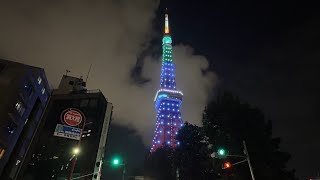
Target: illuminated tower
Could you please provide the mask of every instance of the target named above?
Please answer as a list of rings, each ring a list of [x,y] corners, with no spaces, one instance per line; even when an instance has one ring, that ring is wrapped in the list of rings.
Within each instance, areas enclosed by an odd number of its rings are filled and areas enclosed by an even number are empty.
[[[169,23],[168,14],[165,14],[165,26],[164,35],[162,41],[162,48],[163,52],[162,59],[162,63],[160,81],[160,88],[157,92],[154,100],[157,113],[156,120],[157,118],[155,133],[151,149],[151,152],[155,151],[157,148],[165,144],[174,147],[180,143],[175,140],[175,137],[179,129],[183,124],[181,116],[180,108],[182,103],[182,92],[177,90],[176,86],[175,75],[175,66],[172,60],[172,41],[169,29]]]

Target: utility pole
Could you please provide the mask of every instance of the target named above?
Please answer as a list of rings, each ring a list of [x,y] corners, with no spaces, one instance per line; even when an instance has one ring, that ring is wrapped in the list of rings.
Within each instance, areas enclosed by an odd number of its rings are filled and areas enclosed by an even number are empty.
[[[177,180],[179,180],[179,168],[177,168],[176,173]]]
[[[253,169],[251,163],[249,154],[247,148],[245,140],[244,142],[243,140],[244,152],[246,156],[246,157],[249,167],[252,179],[252,180],[256,180],[255,179],[253,172]]]
[[[125,180],[126,168],[126,164],[124,162],[123,166],[124,165],[122,177],[122,180]]]
[[[68,180],[72,180],[73,176],[73,174],[75,167],[77,159],[77,156],[79,152],[78,153],[74,153],[74,156],[71,163],[72,163],[71,166],[70,172],[69,173]],[[77,144],[77,148],[80,148],[80,146],[83,130],[84,132],[84,128],[86,124],[86,120],[84,117],[84,119],[80,135],[80,139],[79,139]],[[80,151],[80,149],[77,150]]]

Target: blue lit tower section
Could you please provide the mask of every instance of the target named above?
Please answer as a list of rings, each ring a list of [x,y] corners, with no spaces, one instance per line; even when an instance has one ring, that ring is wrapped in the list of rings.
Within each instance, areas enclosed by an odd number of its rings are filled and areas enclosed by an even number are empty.
[[[157,113],[156,120],[156,128],[151,149],[151,152],[153,152],[159,147],[165,144],[174,147],[180,143],[175,141],[175,136],[180,128],[183,124],[181,116],[180,108],[182,103],[182,92],[177,90],[176,86],[175,75],[175,66],[172,61],[172,40],[169,31],[169,27],[168,14],[165,14],[165,30],[164,35],[162,41],[162,47],[163,51],[162,62],[161,75],[160,84],[160,88],[157,92],[154,100]]]

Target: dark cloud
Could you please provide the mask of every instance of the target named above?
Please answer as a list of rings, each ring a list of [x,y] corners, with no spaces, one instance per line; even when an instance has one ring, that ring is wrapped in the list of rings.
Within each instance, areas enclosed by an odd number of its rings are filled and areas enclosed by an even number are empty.
[[[65,69],[71,70],[70,76],[86,76],[91,63],[92,67],[87,85],[89,89],[101,89],[105,95],[114,105],[114,123],[135,128],[148,146],[151,142],[155,121],[155,112],[153,104],[153,99],[159,85],[160,65],[159,55],[155,56],[142,55],[151,45],[151,40],[154,36],[152,25],[159,2],[150,0],[104,0],[97,0],[61,1],[30,1],[26,2],[12,1],[4,1],[0,7],[0,57],[44,68],[52,88],[56,88]],[[201,117],[201,113],[207,100],[208,94],[207,90],[213,87],[216,77],[211,71],[204,76],[201,72],[208,67],[208,61],[204,56],[194,55],[190,47],[180,45],[175,47],[173,56],[177,66],[177,87],[185,93],[182,113],[185,120],[199,124]],[[137,57],[142,58],[137,64]]]

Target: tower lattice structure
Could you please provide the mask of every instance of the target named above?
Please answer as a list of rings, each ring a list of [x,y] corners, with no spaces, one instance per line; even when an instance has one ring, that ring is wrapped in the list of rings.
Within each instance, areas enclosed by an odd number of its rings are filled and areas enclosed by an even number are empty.
[[[169,21],[168,14],[165,14],[165,24],[164,35],[162,41],[162,51],[163,49],[162,58],[162,63],[160,81],[160,88],[157,92],[154,101],[157,112],[156,121],[156,127],[152,145],[151,152],[153,152],[158,148],[164,144],[174,147],[180,144],[175,139],[176,134],[177,136],[178,131],[183,124],[180,108],[182,103],[182,99],[183,93],[176,88],[176,81],[175,66],[172,60],[172,41],[169,29]]]

